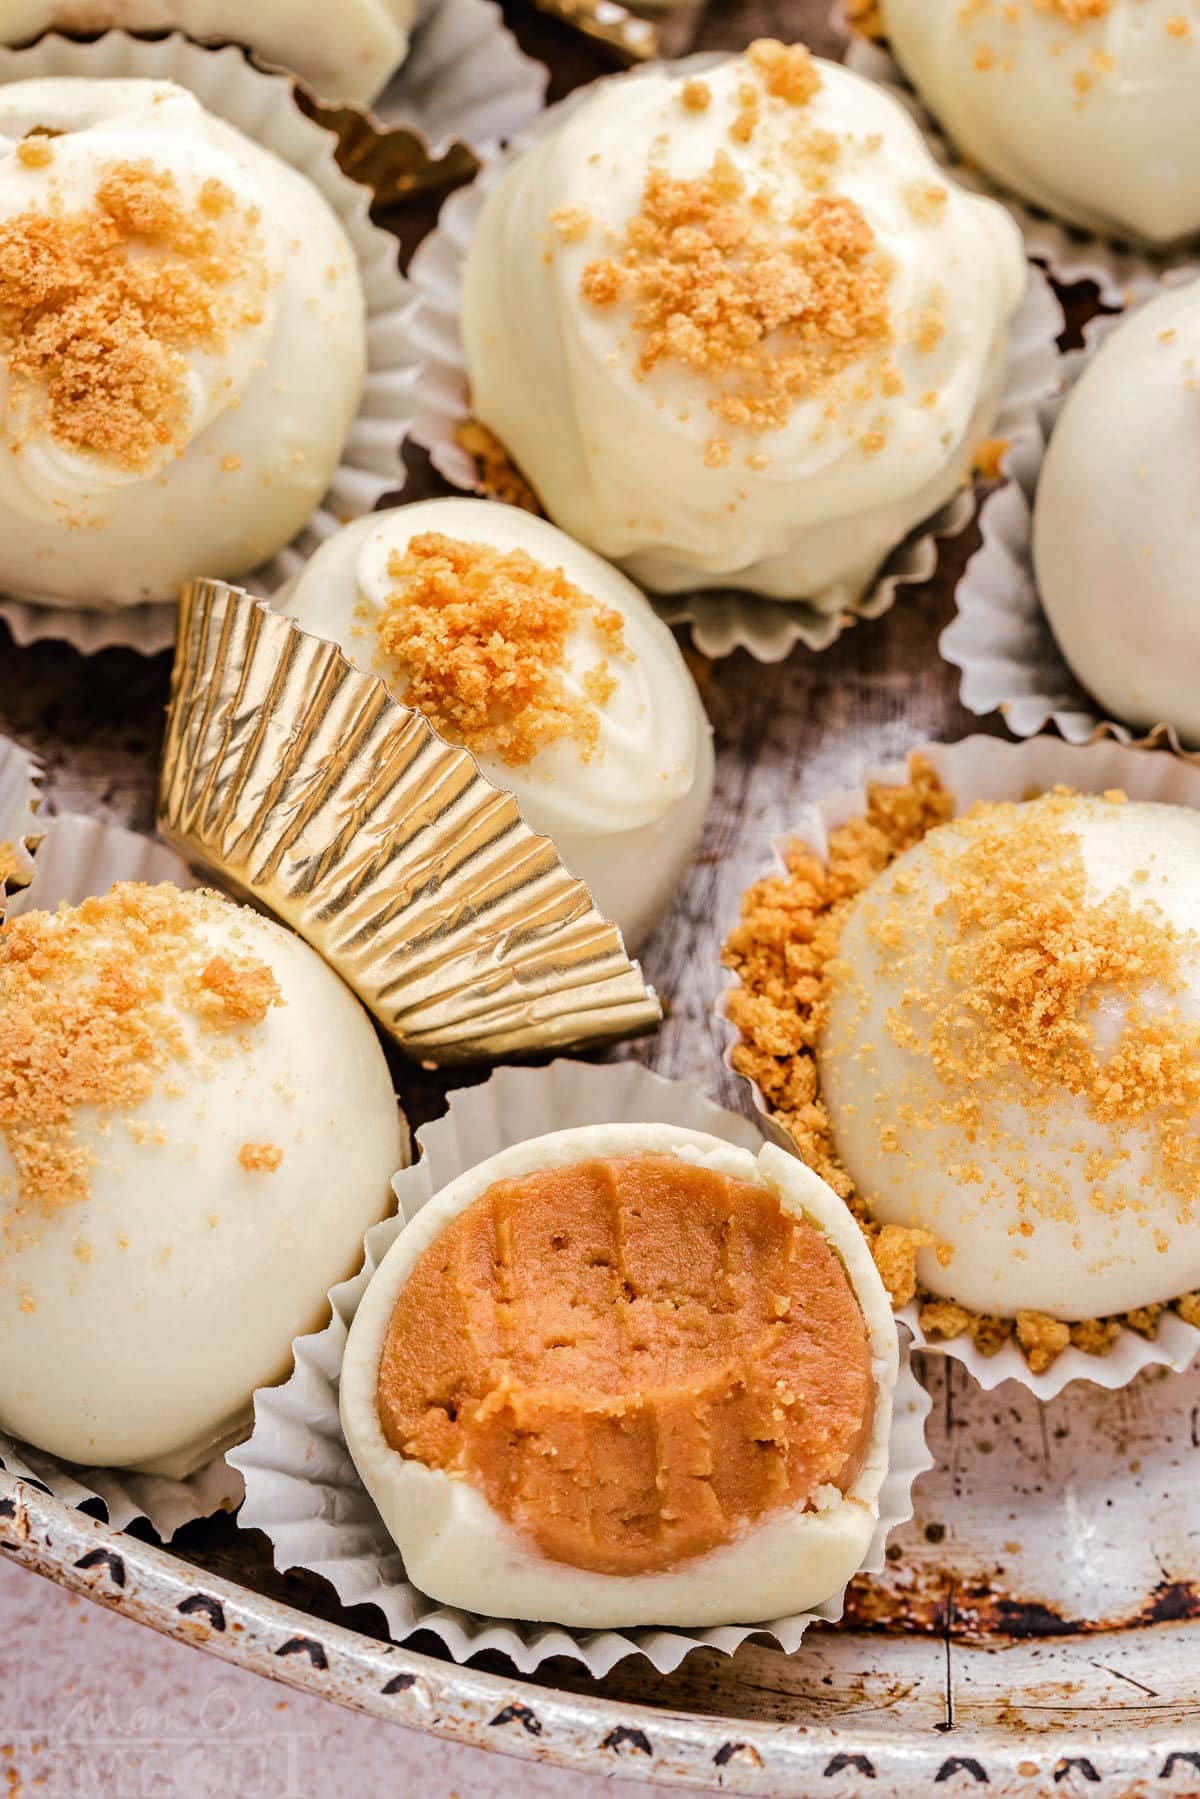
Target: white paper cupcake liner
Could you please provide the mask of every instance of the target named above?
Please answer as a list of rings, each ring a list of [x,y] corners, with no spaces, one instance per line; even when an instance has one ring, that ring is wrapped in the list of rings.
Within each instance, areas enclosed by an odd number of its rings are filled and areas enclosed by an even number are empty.
[[[977,801],[1012,801],[1060,783],[1086,794],[1121,788],[1133,800],[1181,804],[1200,810],[1200,770],[1175,756],[1129,747],[1111,740],[1073,746],[1047,735],[1016,744],[977,735],[953,744],[917,744],[911,752],[927,759],[961,812]],[[1055,1397],[1074,1380],[1086,1380],[1106,1389],[1122,1388],[1146,1367],[1160,1366],[1182,1373],[1200,1351],[1200,1331],[1169,1310],[1163,1313],[1153,1341],[1125,1326],[1107,1355],[1099,1356],[1068,1346],[1045,1372],[1035,1374],[1011,1339],[993,1356],[984,1355],[969,1335],[942,1341],[925,1336],[915,1302],[897,1314],[913,1334],[913,1348],[959,1360],[987,1391],[1007,1380],[1017,1381],[1044,1401]],[[796,840],[809,844],[818,855],[826,856],[830,832],[867,811],[867,786],[876,782],[903,784],[909,779],[906,762],[865,768],[855,787],[831,793],[809,804],[790,830],[771,839],[775,865],[762,873],[784,872],[787,846]],[[734,1072],[732,1054],[741,1039],[729,1016],[729,995],[740,983],[731,972],[716,1008],[726,1035],[725,1065]],[[796,1145],[772,1115],[758,1086],[749,1082],[766,1134],[794,1153]]]
[[[0,922],[5,914],[9,894],[27,885],[34,872],[33,852],[43,833],[38,817],[40,768],[35,758],[14,742],[0,736]]]
[[[176,34],[161,40],[141,40],[116,30],[93,42],[80,44],[52,34],[23,51],[0,48],[0,84],[45,76],[138,77],[174,81],[194,92],[205,108],[308,177],[328,201],[349,237],[359,262],[366,304],[368,363],[361,404],[329,491],[302,534],[242,583],[263,594],[273,593],[304,564],[321,541],[404,485],[402,446],[411,410],[415,360],[404,323],[411,290],[399,271],[397,239],[370,221],[371,191],[341,173],[335,158],[333,134],[304,116],[297,105],[290,80],[253,67],[238,49],[205,49]],[[65,641],[84,654],[119,645],[150,655],[169,648],[174,638],[175,606],[169,602],[103,611],[41,605],[0,594],[0,617],[21,645],[45,639]]]
[[[368,1282],[407,1219],[457,1174],[519,1141],[566,1126],[615,1121],[667,1122],[715,1134],[755,1151],[762,1141],[758,1130],[745,1119],[719,1109],[688,1085],[665,1081],[634,1062],[596,1065],[562,1060],[538,1070],[499,1069],[485,1085],[453,1094],[447,1116],[417,1133],[423,1158],[394,1181],[401,1214],[367,1233],[364,1271],[331,1291],[332,1319],[326,1330],[297,1340],[295,1373],[285,1385],[257,1392],[253,1435],[229,1455],[247,1482],[240,1523],[268,1534],[279,1570],[301,1567],[327,1578],[344,1604],[372,1603],[382,1612],[393,1640],[404,1641],[418,1631],[433,1631],[457,1662],[489,1649],[500,1651],[526,1674],[551,1657],[567,1657],[600,1678],[625,1656],[641,1653],[661,1674],[674,1670],[691,1650],[704,1645],[729,1653],[751,1636],[766,1636],[791,1653],[811,1622],[841,1617],[842,1595],[812,1612],[756,1626],[695,1630],[580,1631],[488,1619],[436,1604],[406,1581],[401,1558],[361,1484],[342,1437],[338,1411],[338,1381],[347,1333]],[[930,1401],[912,1372],[905,1350],[895,1400],[890,1469],[881,1492],[878,1523],[864,1571],[881,1572],[889,1533],[912,1516],[912,1482],[933,1464],[924,1440]]]
[[[1159,255],[1084,232],[1061,223],[989,180],[976,166],[960,160],[912,88],[887,46],[853,29],[846,21],[844,0],[835,0],[832,19],[836,28],[849,34],[845,58],[846,66],[888,89],[902,102],[920,128],[937,160],[964,186],[1002,202],[1020,228],[1029,258],[1045,265],[1055,279],[1068,286],[1088,280],[1096,284],[1105,305],[1120,308],[1156,292],[1161,285],[1183,282],[1200,274],[1200,260],[1195,249]]]
[[[13,1474],[36,1481],[63,1503],[76,1507],[101,1501],[111,1524],[120,1529],[144,1517],[164,1541],[189,1522],[220,1510],[235,1510],[242,1493],[241,1476],[220,1456],[184,1481],[119,1470],[73,1466],[17,1441],[0,1432],[0,1465]],[[17,916],[35,908],[45,909],[105,892],[116,881],[172,882],[184,888],[198,885],[183,861],[155,841],[96,819],[65,815],[46,821],[30,886],[12,897],[8,915]]]
[[[939,647],[944,658],[961,671],[960,698],[966,709],[980,716],[999,711],[1015,736],[1027,737],[1053,725],[1069,743],[1079,744],[1103,737],[1143,747],[1164,746],[1200,764],[1200,748],[1184,748],[1174,727],[1162,722],[1146,732],[1105,716],[1092,697],[1073,676],[1057,644],[1037,591],[1032,550],[1034,501],[1049,440],[1071,390],[1100,347],[1121,321],[1121,315],[1102,315],[1088,322],[1084,347],[1061,357],[1062,377],[1058,393],[1040,408],[1040,429],[1023,437],[1004,461],[1005,482],[985,500],[980,513],[981,548],[971,558],[955,591],[956,615],[941,635]]]
[[[504,23],[500,7],[491,0],[425,0],[420,7],[405,62],[370,110],[383,125],[403,125],[421,132],[437,156],[455,139],[483,153],[522,130],[541,110],[550,71],[522,51]]]
[[[505,154],[489,159],[473,184],[453,195],[442,208],[436,229],[422,243],[408,271],[417,298],[408,325],[419,359],[412,438],[429,452],[438,473],[460,490],[479,491],[476,466],[457,440],[458,429],[470,415],[468,380],[460,329],[463,269],[469,244],[484,201],[516,156],[593,93],[587,87],[546,110]],[[742,647],[763,663],[781,661],[800,643],[813,652],[827,649],[855,620],[877,618],[890,609],[903,589],[930,579],[937,565],[939,539],[959,534],[975,516],[975,490],[966,487],[892,553],[874,585],[852,609],[830,613],[806,602],[769,600],[731,589],[655,598],[656,607],[668,624],[689,623],[696,648],[707,657],[723,657]],[[999,410],[990,434],[1014,442],[1036,427],[1036,407],[1052,390],[1057,377],[1056,340],[1064,326],[1062,310],[1040,271],[1033,270],[1024,300],[1010,325],[1007,371]],[[718,59],[707,53],[674,65],[699,70]]]

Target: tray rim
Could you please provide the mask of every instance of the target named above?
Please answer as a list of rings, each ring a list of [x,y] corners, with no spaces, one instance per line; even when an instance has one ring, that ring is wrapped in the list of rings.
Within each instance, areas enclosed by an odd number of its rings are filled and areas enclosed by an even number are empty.
[[[620,1779],[747,1794],[819,1792],[838,1799],[862,1793],[865,1779],[880,1798],[987,1785],[993,1795],[1028,1795],[1060,1790],[1058,1768],[1097,1755],[1097,1743],[1120,1742],[1121,1765],[1090,1773],[1088,1792],[1126,1794],[1138,1783],[1171,1780],[1178,1761],[1200,1772],[1200,1756],[1183,1745],[1179,1728],[1130,1730],[1126,1736],[1079,1727],[1034,1734],[956,1725],[953,1738],[914,1732],[911,1741],[856,1709],[850,1729],[833,1720],[807,1723],[729,1720],[545,1687],[514,1673],[510,1677],[444,1661],[321,1620],[113,1528],[0,1469],[0,1550],[30,1570],[179,1642],[341,1706],[473,1748]],[[1053,1789],[1047,1789],[1047,1750],[1056,1756]]]

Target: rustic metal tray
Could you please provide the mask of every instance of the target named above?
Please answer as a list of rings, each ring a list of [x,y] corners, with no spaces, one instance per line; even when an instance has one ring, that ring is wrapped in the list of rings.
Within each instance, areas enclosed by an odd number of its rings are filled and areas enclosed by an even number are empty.
[[[703,1650],[666,1678],[632,1658],[599,1684],[565,1663],[525,1681],[492,1657],[457,1668],[430,1638],[397,1649],[369,1607],[346,1613],[320,1581],[277,1575],[262,1539],[222,1519],[188,1527],[168,1552],[140,1533],[119,1533],[0,1473],[0,1549],[76,1591],[240,1665],[407,1726],[514,1755],[609,1774],[750,1793],[903,1795],[1200,1793],[1200,1370],[1178,1377],[1152,1371],[1115,1396],[1081,1384],[1044,1408],[1017,1386],[983,1394],[956,1365],[926,1358],[936,1468],[917,1484],[917,1518],[894,1539],[885,1575],[853,1586],[844,1624],[812,1631],[795,1657],[752,1643],[731,1660]],[[935,652],[969,536],[946,549],[939,579],[818,657],[798,652],[783,666],[758,667],[742,655],[698,670],[719,743],[718,793],[701,858],[644,960],[670,1011],[658,1038],[627,1053],[745,1110],[748,1096],[722,1066],[723,1037],[710,1009],[721,983],[719,944],[745,883],[766,864],[771,833],[787,829],[805,799],[920,741],[980,728],[958,708],[955,674]],[[45,759],[47,803],[151,828],[154,771],[170,661],[110,652],[86,662],[53,644],[22,651],[0,641],[0,727]],[[704,48],[773,32],[832,48],[825,1],[713,3],[699,41]],[[551,21],[513,5],[510,20],[528,48],[552,64],[557,92],[604,69],[603,55]],[[415,1121],[438,1111],[444,1084],[403,1069],[397,1079]],[[393,215],[407,249],[428,225],[428,210]],[[425,467],[414,467],[412,494],[439,490]]]

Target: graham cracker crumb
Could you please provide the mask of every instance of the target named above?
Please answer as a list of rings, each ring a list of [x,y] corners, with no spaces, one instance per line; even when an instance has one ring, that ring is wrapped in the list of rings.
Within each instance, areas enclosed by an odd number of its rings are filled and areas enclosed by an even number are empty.
[[[680,91],[680,100],[685,109],[699,113],[705,111],[711,103],[711,88],[703,81],[697,78],[691,78],[684,82]]]
[[[961,1084],[992,1079],[1014,1062],[1044,1090],[1082,1094],[1101,1120],[1162,1118],[1161,1177],[1187,1204],[1200,1184],[1197,1146],[1184,1125],[1200,1106],[1200,1042],[1196,1028],[1171,1011],[1150,1019],[1133,1008],[1115,1053],[1101,1065],[1080,1023],[1081,1009],[1098,984],[1131,993],[1146,980],[1172,991],[1180,985],[1179,942],[1154,908],[1136,906],[1118,891],[1097,904],[1089,900],[1082,862],[1062,821],[1073,796],[1060,789],[1045,796],[1019,843],[994,826],[1002,807],[978,806],[965,816],[970,852],[969,876],[949,858],[942,872],[950,893],[937,912],[956,983],[953,1005],[930,1021],[929,1058],[946,1078]],[[921,1320],[929,1334],[948,1338],[969,1331],[981,1354],[994,1354],[1014,1337],[1035,1372],[1048,1367],[1069,1343],[1088,1354],[1108,1354],[1123,1325],[1153,1336],[1164,1307],[1145,1307],[1116,1318],[1063,1323],[1030,1312],[1014,1320],[973,1314],[965,1307],[922,1293],[914,1271],[917,1252],[934,1244],[928,1233],[877,1225],[836,1154],[815,1056],[828,1002],[826,985],[849,906],[897,857],[951,817],[954,805],[923,758],[913,757],[907,785],[869,788],[866,814],[832,832],[827,863],[799,842],[788,847],[785,873],[758,883],[744,895],[741,920],[726,942],[724,959],[742,982],[728,997],[728,1016],[740,1034],[732,1065],[759,1088],[768,1109],[788,1130],[802,1158],[846,1201],[867,1237],[895,1305],[922,1298]],[[1200,1325],[1200,1295],[1173,1302],[1180,1315]],[[881,936],[892,928],[885,913],[874,927]],[[1126,797],[1115,791],[1101,798],[1116,806]],[[964,1016],[974,1027],[963,1037]]]
[[[1046,1371],[1071,1341],[1070,1326],[1037,1311],[1019,1311],[1016,1318],[1015,1329],[1016,1338],[1032,1372],[1036,1374]]]
[[[726,153],[719,150],[708,173],[687,180],[650,166],[639,211],[630,221],[615,253],[589,263],[580,287],[586,301],[599,309],[628,304],[639,345],[636,368],[642,379],[664,364],[675,363],[704,378],[711,391],[708,405],[724,421],[757,432],[782,429],[797,403],[827,389],[853,362],[882,357],[894,338],[887,297],[891,267],[861,209],[849,198],[819,195],[802,213],[780,220],[768,193],[749,194],[743,177]]]
[[[238,205],[229,189],[214,180],[206,183],[197,206],[186,204],[172,175],[144,162],[117,162],[102,176],[91,208],[69,213],[30,209],[0,222],[0,346],[14,396],[31,415],[31,429],[47,428],[59,445],[105,458],[133,474],[143,471],[157,452],[185,441],[190,417],[188,351],[219,352],[235,330],[261,321],[266,281],[258,212]]]
[[[489,497],[539,516],[546,516],[535,491],[515,464],[498,438],[486,427],[472,418],[458,426],[455,432],[455,441],[475,462],[479,489]]]
[[[239,1149],[238,1159],[242,1167],[248,1172],[265,1172],[272,1173],[278,1170],[284,1158],[284,1151],[274,1143],[257,1143],[246,1142]]]
[[[439,729],[477,753],[495,753],[512,766],[528,763],[544,747],[565,737],[573,739],[585,761],[598,750],[600,710],[616,688],[606,660],[584,672],[584,698],[570,694],[563,678],[569,636],[588,621],[613,655],[627,654],[620,612],[604,607],[569,581],[561,568],[552,568],[522,551],[502,552],[490,546],[428,533],[413,538],[405,551],[392,553],[387,569],[395,585],[377,627],[382,656],[405,678],[404,702],[422,710]]]
[[[104,1118],[127,1114],[149,1095],[170,1065],[193,1062],[183,1021],[188,1014],[215,1032],[260,1023],[268,1006],[280,1003],[276,981],[269,968],[248,959],[235,963],[208,957],[197,925],[203,907],[217,903],[216,896],[124,883],[104,896],[53,912],[32,912],[9,922],[0,933],[0,1128],[16,1169],[16,1202],[4,1217],[5,1229],[34,1211],[46,1215],[88,1196],[91,1162],[74,1124],[81,1109],[97,1109]],[[243,1037],[231,1033],[224,1053],[243,1053]]]
[[[1011,447],[1011,440],[1001,437],[994,437],[982,441],[976,446],[973,457],[973,472],[980,478],[986,480],[1000,480],[1003,474],[1003,459]]]
[[[16,148],[17,159],[26,168],[35,169],[47,167],[54,161],[54,153],[50,137],[44,133],[32,132],[19,142]]]

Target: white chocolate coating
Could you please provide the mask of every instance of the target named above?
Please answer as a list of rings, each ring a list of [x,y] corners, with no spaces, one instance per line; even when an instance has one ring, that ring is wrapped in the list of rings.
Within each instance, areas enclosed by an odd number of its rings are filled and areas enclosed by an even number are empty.
[[[893,1395],[898,1369],[897,1335],[888,1300],[860,1231],[830,1189],[795,1158],[770,1145],[754,1155],[705,1134],[671,1126],[613,1123],[552,1133],[506,1150],[457,1179],[428,1202],[397,1238],[367,1288],[350,1330],[340,1381],[342,1426],[355,1465],[403,1556],[409,1579],[432,1598],[482,1614],[591,1629],[675,1625],[693,1627],[760,1621],[804,1611],[838,1594],[865,1559],[877,1521],[879,1494],[887,1471]],[[823,1233],[844,1265],[867,1325],[877,1405],[862,1471],[847,1495],[828,1494],[823,1509],[776,1511],[728,1545],[669,1570],[639,1576],[614,1576],[556,1564],[532,1547],[470,1484],[402,1456],[388,1445],[379,1421],[376,1396],[380,1358],[397,1297],[421,1254],[442,1229],[495,1182],[582,1160],[640,1152],[674,1156],[771,1189],[787,1212],[804,1218]]]
[[[621,615],[630,658],[615,656],[588,619],[569,638],[563,685],[578,700],[584,671],[604,660],[617,688],[600,708],[597,750],[585,761],[575,741],[564,737],[543,747],[529,763],[515,765],[494,754],[476,758],[486,778],[515,795],[529,827],[552,838],[566,867],[587,885],[599,910],[619,925],[628,948],[635,951],[671,901],[695,853],[713,791],[712,735],[697,689],[674,639],[640,592],[618,571],[539,517],[493,502],[446,498],[410,505],[356,521],[326,542],[276,603],[307,632],[337,641],[351,660],[384,677],[397,700],[404,701],[404,678],[380,651],[376,629],[396,584],[388,575],[389,558],[421,533],[434,532],[508,552],[519,550],[564,573],[578,589]]]
[[[1067,1320],[1109,1316],[1179,1296],[1200,1284],[1200,1219],[1164,1183],[1152,1124],[1099,1121],[1084,1095],[1042,1095],[1019,1065],[971,1089],[980,1106],[977,1130],[943,1110],[965,1088],[941,1081],[924,1055],[898,1043],[887,1025],[889,1013],[902,1017],[905,990],[948,998],[954,993],[932,933],[922,926],[946,891],[934,855],[961,838],[962,827],[951,822],[898,859],[858,900],[843,929],[840,955],[845,968],[834,980],[828,1020],[819,1048],[820,1089],[830,1112],[838,1153],[874,1217],[885,1223],[928,1228],[954,1251],[947,1266],[929,1249],[917,1259],[925,1288],[985,1315],[1012,1316],[1024,1308]],[[1078,799],[1068,828],[1079,837],[1091,902],[1125,888],[1138,906],[1153,903],[1179,931],[1200,931],[1200,815],[1176,806]],[[1101,987],[1096,1013],[1084,1016],[1090,1041],[1102,1058],[1117,1042],[1130,1002],[1110,987]],[[1179,995],[1146,986],[1141,997],[1149,1017],[1175,1004],[1187,1020],[1200,1020],[1200,943],[1187,951],[1188,985]],[[899,954],[884,948],[870,929],[900,882],[910,883]],[[886,1147],[887,1127],[895,1130],[897,1148]]]
[[[267,282],[259,322],[236,325],[218,351],[186,350],[191,404],[186,443],[167,446],[144,470],[132,471],[111,456],[68,448],[12,410],[6,373],[0,373],[0,587],[34,601],[105,607],[169,598],[194,574],[237,578],[272,556],[302,528],[328,489],[358,405],[365,368],[364,304],[356,258],[339,222],[318,190],[300,174],[203,109],[191,94],[169,83],[66,78],[15,83],[0,90],[0,219],[59,207],[71,213],[91,206],[98,181],[115,163],[146,163],[173,176],[185,198],[194,197],[207,180],[218,180],[242,205],[259,207]],[[58,130],[47,166],[28,167],[16,154],[17,142],[35,125]]]
[[[1200,231],[1200,0],[1112,0],[1103,14],[1072,20],[1054,5],[1034,0],[966,6],[959,0],[880,0],[883,21],[892,49],[926,104],[960,150],[1005,187],[1073,225],[1151,247],[1164,247]]]
[[[251,1032],[253,1048],[192,1072],[174,1061],[149,1096],[126,1113],[104,1118],[95,1107],[76,1115],[79,1140],[94,1158],[87,1197],[34,1220],[32,1240],[0,1244],[0,1427],[46,1451],[80,1464],[126,1466],[181,1478],[245,1432],[252,1391],[288,1374],[293,1338],[322,1325],[328,1288],[360,1265],[363,1233],[392,1208],[391,1177],[404,1160],[404,1136],[387,1065],[368,1015],[320,957],[296,936],[253,912],[208,893],[188,896],[198,915],[197,930],[215,955],[250,956],[273,970],[285,1001]],[[275,1145],[283,1155],[275,1172],[245,1170],[238,1152],[247,1143]],[[15,1165],[0,1136],[0,1196],[12,1193]],[[180,1028],[200,1059],[206,1050],[193,1014],[180,1012]],[[166,1084],[178,1080],[186,1090],[172,1098]]]
[[[1055,428],[1041,472],[1034,510],[1033,545],[1038,591],[1063,655],[1080,681],[1114,718],[1145,729],[1168,722],[1191,744],[1200,743],[1200,598],[1195,573],[1200,564],[1200,498],[1196,449],[1200,416],[1200,284],[1166,292],[1125,319],[1103,344],[1068,399]]]
[[[14,45],[31,41],[47,31],[96,33],[115,28],[133,32],[181,31],[197,40],[244,45],[265,60],[298,74],[320,96],[330,101],[370,102],[405,58],[416,0],[340,0],[312,5],[311,0],[137,0],[0,0],[0,42]]]
[[[1005,366],[1006,326],[1026,287],[1026,263],[1015,227],[1001,208],[949,185],[944,206],[919,220],[910,201],[914,189],[941,180],[925,144],[903,109],[882,90],[838,66],[821,62],[822,89],[803,110],[770,100],[748,145],[729,135],[747,66],[738,57],[702,73],[713,99],[699,112],[681,104],[682,74],[654,69],[612,79],[524,153],[487,199],[471,242],[465,274],[463,328],[474,413],[502,440],[556,522],[653,589],[672,591],[733,585],[835,611],[862,596],[891,550],[953,495],[993,421]],[[652,153],[672,176],[707,174],[718,151],[728,157],[752,190],[770,190],[780,219],[813,204],[812,166],[788,148],[798,118],[842,145],[831,191],[856,203],[893,265],[887,298],[897,341],[891,355],[904,389],[882,406],[878,391],[855,397],[857,362],[846,372],[832,422],[824,389],[796,403],[782,428],[760,431],[718,423],[731,452],[727,467],[707,466],[704,452],[715,431],[709,381],[676,359],[640,375],[628,301],[600,309],[580,296],[582,272],[638,212]],[[558,207],[583,213],[595,226],[581,242],[562,242],[549,217]],[[920,317],[937,305],[946,327],[932,350],[912,341]],[[883,445],[868,452],[863,443],[882,424]]]

